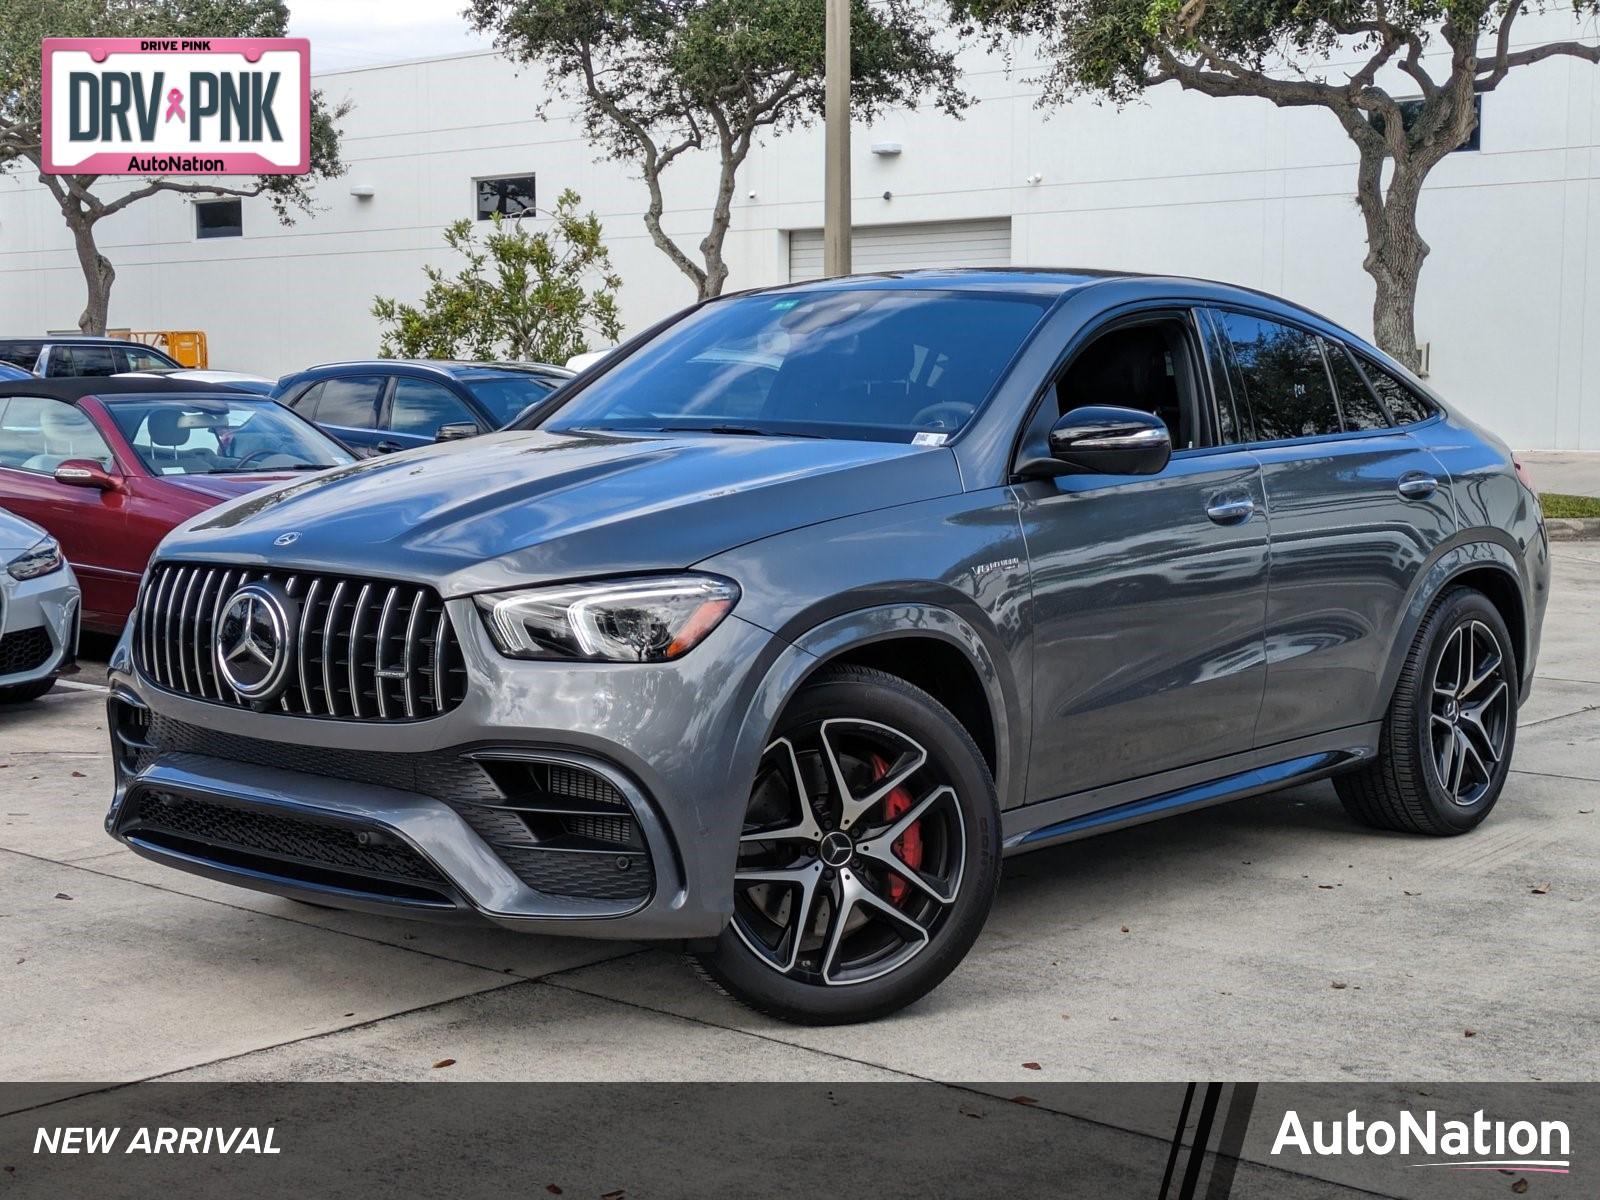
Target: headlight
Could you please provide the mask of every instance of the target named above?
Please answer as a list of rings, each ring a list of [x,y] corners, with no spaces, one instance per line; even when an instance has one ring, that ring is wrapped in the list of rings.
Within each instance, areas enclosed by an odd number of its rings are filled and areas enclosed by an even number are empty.
[[[736,583],[716,576],[693,574],[676,576],[637,577],[576,585],[561,585],[480,596],[476,598],[491,635],[503,655],[519,658],[620,662],[659,662],[680,658],[711,633],[733,607],[740,595]]]
[[[7,572],[17,580],[27,580],[48,574],[61,568],[63,561],[58,543],[52,538],[47,537],[7,564]]]

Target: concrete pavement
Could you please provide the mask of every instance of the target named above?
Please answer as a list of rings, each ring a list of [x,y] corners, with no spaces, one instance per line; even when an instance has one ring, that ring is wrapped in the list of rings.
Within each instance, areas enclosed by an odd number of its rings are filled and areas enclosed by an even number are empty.
[[[1495,815],[1473,836],[1443,842],[1375,833],[1349,824],[1327,784],[1259,798],[1010,861],[990,924],[966,963],[928,999],[886,1022],[840,1029],[802,1030],[757,1017],[702,985],[669,950],[433,926],[310,908],[154,867],[106,839],[100,824],[109,787],[101,693],[76,687],[0,715],[0,1009],[13,1036],[0,1040],[0,1078],[84,1083],[144,1079],[929,1079],[969,1081],[1202,1078],[1335,1079],[1591,1079],[1600,1074],[1600,1046],[1592,1036],[1600,831],[1600,544],[1560,546],[1537,688],[1521,716],[1515,771]]]
[[[1518,453],[1517,457],[1524,465],[1538,491],[1600,497],[1600,452],[1527,451]]]

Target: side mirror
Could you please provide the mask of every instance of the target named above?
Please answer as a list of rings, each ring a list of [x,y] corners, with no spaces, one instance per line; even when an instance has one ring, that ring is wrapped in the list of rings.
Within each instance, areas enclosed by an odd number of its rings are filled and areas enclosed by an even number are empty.
[[[104,491],[122,491],[122,479],[104,468],[99,462],[87,459],[66,459],[58,465],[53,476],[56,481],[65,485],[95,488]]]
[[[1055,422],[1048,434],[1049,458],[1033,457],[1021,465],[1020,473],[1032,477],[1050,477],[1069,474],[1139,475],[1156,474],[1165,468],[1171,456],[1170,434],[1165,423],[1152,413],[1112,406],[1086,406],[1069,411]]]
[[[466,439],[479,435],[481,431],[475,423],[468,422],[441,425],[438,429],[435,436],[437,441],[441,442]]]

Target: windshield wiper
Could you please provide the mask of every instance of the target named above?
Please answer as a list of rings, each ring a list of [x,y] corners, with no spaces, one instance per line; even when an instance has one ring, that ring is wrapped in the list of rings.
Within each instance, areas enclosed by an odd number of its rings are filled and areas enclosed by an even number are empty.
[[[667,425],[656,427],[658,432],[700,432],[733,435],[775,437],[795,437],[821,440],[823,435],[812,433],[776,430],[747,425],[731,424],[724,423],[711,425]]]

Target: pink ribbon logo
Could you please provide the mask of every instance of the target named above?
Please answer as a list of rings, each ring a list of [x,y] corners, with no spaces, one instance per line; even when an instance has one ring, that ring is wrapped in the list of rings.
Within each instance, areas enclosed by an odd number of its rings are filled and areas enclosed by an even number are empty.
[[[187,120],[182,106],[183,94],[179,88],[173,88],[168,94],[169,105],[163,122],[169,122],[175,117],[181,121]]]

